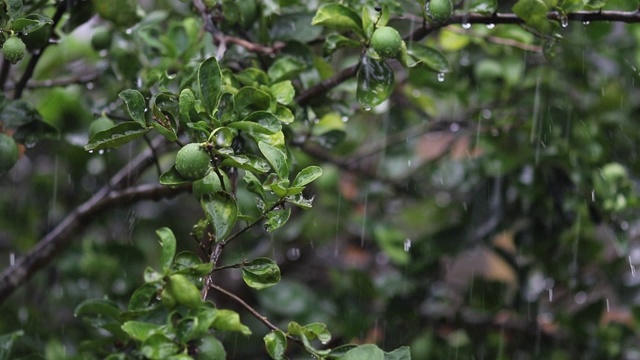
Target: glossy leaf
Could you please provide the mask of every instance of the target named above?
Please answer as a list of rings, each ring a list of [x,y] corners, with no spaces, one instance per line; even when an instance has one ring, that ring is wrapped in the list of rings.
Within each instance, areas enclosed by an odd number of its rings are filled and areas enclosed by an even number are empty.
[[[198,69],[197,74],[198,88],[200,92],[200,99],[208,115],[211,116],[216,108],[221,90],[222,81],[222,77],[219,65],[215,57],[210,57],[201,64]]]
[[[212,194],[206,194],[202,196],[201,203],[202,207],[205,212],[207,218],[214,228],[215,230],[215,237],[217,241],[223,241],[233,228],[237,220],[238,210],[236,201],[228,192],[218,191]]]
[[[91,151],[104,149],[118,147],[141,137],[147,133],[151,128],[142,128],[138,122],[123,122],[105,131],[99,132],[92,137],[89,142],[84,148],[88,151]]]
[[[159,178],[159,183],[163,185],[172,186],[177,186],[187,184],[193,181],[186,179],[181,176],[173,165],[172,168],[162,174]]]
[[[271,105],[271,96],[267,93],[257,88],[251,87],[242,87],[234,96],[235,110],[239,117],[243,118],[255,111],[259,111],[268,110]]]
[[[11,351],[13,347],[14,342],[19,338],[25,335],[23,330],[18,330],[7,334],[0,335],[0,360],[6,360],[10,359]]]
[[[204,337],[203,337],[197,342],[198,354],[197,359],[216,360],[223,360],[227,359],[227,355],[223,345],[215,336],[209,335]]]
[[[139,341],[144,341],[151,336],[158,333],[162,331],[162,326],[157,324],[139,321],[127,321],[122,325],[122,329],[132,338]]]
[[[288,196],[286,199],[287,202],[295,205],[304,209],[311,209],[314,198],[309,199],[305,198],[302,194],[296,194],[298,195]]]
[[[275,98],[278,103],[285,105],[289,105],[294,99],[295,94],[295,90],[290,80],[286,80],[274,84],[270,86],[271,91]]]
[[[362,21],[359,15],[352,9],[344,5],[336,3],[324,4],[319,8],[311,22],[314,25],[318,25],[333,29],[340,31],[351,31],[365,38],[365,33],[362,27]]]
[[[269,333],[264,337],[264,341],[266,349],[270,357],[275,360],[282,360],[286,359],[285,353],[287,346],[287,339],[285,334],[281,330],[277,330]]]
[[[280,281],[281,277],[280,269],[274,261],[268,258],[256,258],[247,265],[242,265],[242,278],[249,287],[259,290],[265,289],[277,284]]]
[[[219,309],[216,317],[214,322],[212,326],[216,329],[222,331],[228,331],[239,332],[246,336],[251,335],[251,330],[246,326],[241,323],[239,314],[234,311],[226,309]]]
[[[142,311],[146,311],[154,308],[151,301],[157,297],[158,288],[157,284],[150,283],[146,283],[136,289],[129,300],[128,306],[128,310],[133,312]]]
[[[389,20],[390,16],[389,10],[388,6],[381,5],[380,11],[377,11],[374,7],[370,6],[363,6],[362,11],[362,20],[363,28],[366,34],[366,38],[370,38],[376,28],[386,26]]]
[[[477,13],[485,15],[493,15],[497,10],[498,4],[498,0],[471,0],[469,4],[469,12],[473,13]]]
[[[306,69],[307,65],[303,62],[295,58],[289,56],[285,56],[277,59],[271,66],[268,70],[269,79],[273,82],[280,82],[292,79]]]
[[[544,1],[540,0],[520,0],[512,7],[512,11],[520,18],[524,20],[526,24],[532,27],[543,34],[547,34],[551,32],[552,28],[551,22],[547,17],[548,8]]]
[[[281,179],[287,179],[289,172],[289,165],[287,161],[287,157],[285,153],[281,150],[275,147],[263,142],[259,142],[258,146],[260,150],[265,157],[267,161],[271,167]]]
[[[179,349],[178,345],[173,341],[163,334],[158,333],[152,335],[145,339],[142,345],[141,350],[142,354],[147,358],[152,359],[166,359],[173,355],[177,353]]]
[[[278,104],[277,106],[276,104],[276,109],[273,113],[279,121],[283,123],[284,124],[289,124],[295,121],[295,117],[291,110],[288,108],[280,104]]]
[[[223,161],[221,165],[226,166],[235,167],[246,170],[259,173],[267,173],[270,169],[269,163],[263,159],[252,155],[227,155]]]
[[[329,56],[339,49],[344,47],[355,48],[361,47],[362,43],[354,40],[341,34],[333,33],[326,36],[323,48],[323,53],[325,56]]]
[[[164,227],[157,230],[156,233],[160,239],[160,241],[162,248],[160,259],[160,267],[164,275],[168,274],[171,268],[175,254],[176,248],[176,239],[172,231],[168,227]]]
[[[407,49],[408,54],[414,58],[418,62],[423,64],[432,70],[439,73],[447,73],[451,71],[450,65],[447,59],[437,50],[428,46],[420,44],[412,44],[411,48]]]
[[[283,226],[288,220],[291,214],[291,208],[279,210],[274,210],[266,214],[267,220],[265,224],[265,228],[268,232],[272,232]]]
[[[386,352],[384,355],[384,360],[411,360],[411,351],[409,347],[407,346],[402,346],[390,352]]]
[[[133,89],[128,89],[119,93],[119,97],[124,100],[128,114],[130,115],[131,119],[138,123],[142,127],[146,127],[145,113],[146,107],[144,96],[138,91]]]
[[[322,175],[322,168],[315,166],[308,166],[300,171],[296,176],[294,180],[291,185],[293,187],[297,187],[304,186],[312,182],[318,178]]]
[[[79,304],[75,309],[74,316],[79,317],[91,316],[94,317],[101,317],[115,320],[119,322],[121,310],[118,307],[116,303],[105,299],[88,299]]]
[[[16,128],[34,121],[42,121],[42,117],[32,104],[24,100],[15,100],[11,101],[4,98],[0,100],[0,120],[2,118],[3,126],[7,128]]]
[[[257,111],[252,113],[242,121],[234,122],[229,124],[228,127],[243,131],[251,135],[256,133],[269,134],[274,134],[281,131],[282,127],[281,123],[276,116],[271,113],[264,111]]]
[[[373,59],[365,55],[362,59],[357,75],[357,90],[356,95],[359,102],[366,109],[370,109],[378,105],[387,99],[393,90],[394,82],[394,72],[385,61],[381,61]]]
[[[366,345],[361,345],[346,352],[344,356],[340,360],[385,360],[385,355],[383,351],[377,346],[373,344],[364,344]]]

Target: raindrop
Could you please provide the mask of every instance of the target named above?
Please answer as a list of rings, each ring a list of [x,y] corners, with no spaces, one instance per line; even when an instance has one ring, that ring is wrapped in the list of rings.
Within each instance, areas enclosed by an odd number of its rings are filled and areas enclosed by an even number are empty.
[[[481,114],[484,119],[490,119],[492,116],[492,111],[489,109],[483,109]]]
[[[412,162],[413,161],[409,160],[407,162],[408,167],[412,167]]]
[[[585,26],[590,24],[590,21],[586,20],[584,22],[583,20],[583,25],[585,25]]]
[[[24,144],[26,148],[32,148],[36,145],[37,141],[36,137],[33,136],[29,136],[25,138]]]
[[[595,202],[595,189],[593,189],[591,193],[591,201],[594,202]]]
[[[495,24],[491,23],[486,25],[487,27],[487,29],[491,29],[495,28]]]
[[[548,289],[549,301],[550,302],[554,301],[553,300],[553,290],[554,289],[550,288]]]
[[[635,277],[636,275],[636,270],[634,264],[633,264],[631,256],[628,257],[628,258],[632,276]]]
[[[579,291],[581,292],[576,293],[574,297],[574,300],[577,305],[581,305],[585,303],[587,300],[587,294],[583,291]]]
[[[344,123],[348,122],[349,118],[347,116],[343,116],[341,120],[343,121],[341,122],[346,122]]]
[[[610,305],[609,300],[610,299],[606,298],[606,308],[607,310],[605,311],[610,312]]]
[[[629,223],[627,221],[623,221],[620,223],[620,227],[623,231],[627,231],[629,228]]]
[[[411,247],[412,243],[411,239],[407,238],[404,242],[404,251],[408,253]]]
[[[92,150],[87,151],[91,154],[95,151],[93,150]]]
[[[366,111],[371,111],[371,107],[367,106],[365,106],[364,109]]]
[[[561,20],[561,26],[564,28],[568,27],[569,23],[569,20],[567,16],[562,16],[560,20]]]
[[[469,23],[463,23],[462,26],[463,29],[469,29],[471,28],[471,24]]]
[[[445,79],[445,74],[441,72],[437,74],[437,78],[438,82],[443,82]]]
[[[286,253],[286,257],[291,261],[295,261],[299,259],[300,257],[300,249],[296,247],[295,247],[288,249]]]
[[[456,122],[452,123],[449,127],[451,132],[456,132],[460,130],[460,125],[457,123]]]
[[[10,266],[14,266],[15,262],[15,254],[14,252],[10,252],[9,257]]]
[[[86,82],[86,87],[88,90],[92,90],[94,87],[94,83],[92,82],[88,82],[87,84]]]
[[[100,149],[98,152],[99,155],[103,155],[105,152],[105,150],[104,149]]]

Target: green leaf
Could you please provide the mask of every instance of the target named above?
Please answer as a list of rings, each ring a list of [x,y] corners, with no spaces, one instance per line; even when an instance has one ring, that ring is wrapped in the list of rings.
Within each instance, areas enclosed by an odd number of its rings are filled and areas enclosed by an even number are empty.
[[[6,14],[9,15],[10,19],[13,20],[15,19],[22,14],[23,6],[23,1],[21,0],[6,0],[4,1],[6,8]]]
[[[549,10],[545,2],[541,0],[519,0],[512,8],[512,10],[517,16],[525,21],[525,23],[543,34],[547,34],[551,32],[552,28],[551,22],[547,17],[547,13]]]
[[[301,43],[307,43],[316,39],[322,34],[323,28],[311,25],[313,14],[305,13],[294,13],[292,14],[281,14],[270,19],[273,22],[270,27],[270,37],[272,40],[287,41],[297,41]]]
[[[270,169],[269,163],[263,159],[252,155],[224,155],[225,159],[222,163],[221,166],[235,167],[253,172],[262,173],[267,173]]]
[[[212,326],[216,329],[222,331],[230,331],[239,332],[246,336],[251,335],[251,330],[240,322],[240,318],[238,313],[234,311],[226,309],[219,309],[215,320]]]
[[[132,89],[128,89],[119,93],[119,97],[125,101],[126,107],[128,113],[132,119],[138,123],[142,128],[146,127],[146,121],[144,116],[146,108],[145,104],[145,100],[143,96],[139,91]]]
[[[160,239],[160,241],[162,248],[160,259],[160,266],[164,275],[168,274],[171,268],[175,254],[176,248],[176,239],[172,231],[168,227],[164,227],[157,230],[156,229],[156,233]]]
[[[121,312],[116,303],[105,299],[88,299],[79,304],[75,309],[74,316],[78,317],[91,316],[111,319],[119,321]]]
[[[340,360],[385,360],[385,355],[383,351],[377,346],[373,344],[364,344],[356,347],[346,352],[344,356]]]
[[[174,272],[177,274],[181,274],[196,277],[201,277],[207,275],[211,272],[213,265],[212,263],[202,263],[188,267],[182,268]]]
[[[277,284],[281,279],[280,269],[274,261],[268,258],[256,258],[247,265],[242,265],[242,278],[249,287],[259,290],[265,289]]]
[[[425,65],[432,70],[441,73],[447,73],[451,71],[450,65],[447,59],[437,50],[433,48],[420,44],[412,44],[411,48],[407,49],[408,54],[413,57],[417,61]]]
[[[299,172],[291,185],[293,187],[299,187],[304,186],[312,182],[318,178],[322,175],[322,168],[315,166],[308,166]]]
[[[146,283],[147,283],[151,284],[160,282],[163,278],[163,274],[160,273],[156,271],[150,267],[147,267],[144,272],[143,277]]]
[[[304,336],[309,340],[313,340],[317,339],[323,343],[326,343],[331,340],[331,335],[327,328],[326,324],[318,322],[312,323],[302,326],[296,322],[294,320],[288,324],[287,330],[289,334],[296,336]]]
[[[285,224],[288,220],[291,214],[291,208],[279,210],[274,210],[266,214],[267,220],[265,224],[265,227],[268,232],[272,232],[276,230]]]
[[[10,333],[1,335],[0,338],[0,360],[6,360],[10,359],[11,352],[14,342],[20,337],[24,336],[24,330],[18,330]]]
[[[473,13],[477,13],[485,15],[492,15],[497,12],[498,0],[471,0],[469,4],[469,8],[468,12]]]
[[[268,353],[272,359],[277,360],[282,360],[286,359],[285,354],[286,349],[287,345],[287,339],[285,334],[281,330],[277,330],[269,333],[263,338]]]
[[[312,208],[313,198],[309,199],[306,199],[302,194],[299,194],[295,195],[286,197],[286,201],[304,209],[308,209]]]
[[[44,26],[53,24],[53,20],[47,17],[43,16],[39,14],[31,14],[26,17],[17,19],[13,22],[12,26],[12,30],[17,32],[19,31],[24,34],[27,35],[36,31],[40,29]]]
[[[291,110],[283,105],[277,103],[275,112],[273,113],[279,121],[283,123],[284,124],[291,124],[295,119],[295,117]]]
[[[9,101],[3,108],[0,102],[2,109],[0,112],[0,118],[5,128],[17,128],[33,121],[42,121],[42,117],[34,107],[29,102],[22,100],[16,100],[12,101]]]
[[[293,57],[289,56],[282,56],[277,59],[269,68],[267,72],[272,83],[274,83],[283,81],[291,79],[298,75],[308,67],[305,63]]]
[[[333,29],[340,31],[352,31],[364,38],[365,37],[365,33],[362,27],[362,21],[359,15],[353,10],[347,6],[335,3],[327,4],[320,7],[311,22],[312,25],[318,25]]]
[[[402,346],[390,352],[384,354],[384,360],[411,360],[411,352],[409,347],[407,346]]]
[[[178,345],[176,344],[164,334],[157,333],[152,335],[145,339],[142,345],[141,350],[142,354],[147,358],[152,359],[166,359],[173,355],[177,353],[179,349]]]
[[[288,105],[292,103],[294,99],[295,95],[295,90],[290,80],[286,80],[274,84],[270,86],[270,90],[275,97],[277,102],[283,105]]]
[[[35,145],[39,141],[45,139],[58,140],[60,136],[59,130],[55,127],[46,122],[39,120],[35,120],[19,126],[13,136],[16,141],[31,146]]]
[[[344,47],[357,48],[361,47],[362,43],[349,38],[343,35],[335,33],[333,33],[326,36],[323,48],[323,56],[329,56],[339,49]]]
[[[151,283],[145,283],[145,284],[136,289],[129,300],[128,307],[128,311],[134,312],[141,311],[147,311],[156,307],[152,304],[152,300],[156,298],[158,290],[158,285]]]
[[[235,110],[240,118],[244,118],[253,112],[267,110],[271,107],[271,98],[269,94],[259,89],[252,87],[242,87],[234,96]]]
[[[194,109],[196,102],[195,96],[191,90],[192,89],[183,89],[179,95],[179,108],[180,122],[187,123],[193,121],[190,117],[190,112]]]
[[[214,228],[216,241],[223,241],[233,228],[237,220],[238,210],[236,200],[228,192],[218,191],[212,194],[206,194],[202,196],[201,203],[202,207],[205,212],[207,218]]]
[[[159,334],[162,330],[162,326],[157,324],[139,321],[127,321],[122,325],[122,329],[132,338],[139,341],[144,341],[154,334]]]
[[[96,150],[111,148],[117,147],[132,141],[146,134],[151,128],[142,128],[138,122],[123,122],[105,131],[99,132],[92,137],[89,142],[84,148],[90,152]]]
[[[197,72],[198,86],[200,93],[200,98],[208,116],[211,116],[216,108],[221,90],[222,81],[222,77],[219,65],[215,57],[210,57],[200,65]]]
[[[227,355],[223,345],[217,338],[211,335],[209,335],[200,339],[197,343],[198,354],[196,359],[217,360],[223,360],[227,359]]]
[[[390,17],[389,10],[388,6],[381,6],[381,11],[378,11],[374,8],[370,6],[363,6],[362,13],[362,22],[365,33],[367,38],[371,37],[376,27],[379,28],[387,25]]]
[[[583,0],[584,5],[585,9],[590,10],[596,10],[600,9],[606,5],[606,0]]]
[[[289,172],[289,165],[287,161],[287,157],[285,153],[281,150],[275,147],[263,142],[259,142],[258,146],[260,150],[265,157],[267,161],[271,167],[282,180],[288,178]]]
[[[172,168],[162,174],[159,178],[159,183],[163,185],[172,186],[177,186],[186,184],[192,182],[192,180],[184,179],[178,172],[173,165]]]
[[[248,171],[244,175],[243,179],[247,184],[247,190],[259,196],[260,198],[265,199],[265,195],[264,190],[260,181],[252,172]]]
[[[393,90],[394,82],[394,75],[393,71],[385,61],[380,61],[373,59],[368,56],[364,55],[357,73],[357,91],[356,95],[359,102],[365,109],[369,109],[378,105],[387,99]]]
[[[242,121],[235,122],[228,124],[228,127],[244,131],[251,135],[256,133],[269,134],[274,134],[281,131],[282,127],[281,123],[275,115],[266,111],[257,111],[252,113]]]

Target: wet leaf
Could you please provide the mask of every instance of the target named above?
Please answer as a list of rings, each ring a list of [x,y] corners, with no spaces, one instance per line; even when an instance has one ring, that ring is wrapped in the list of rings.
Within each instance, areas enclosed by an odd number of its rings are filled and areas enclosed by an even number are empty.
[[[485,15],[491,15],[497,12],[498,2],[497,0],[471,0],[468,11],[472,13],[477,13]]]
[[[219,309],[215,320],[213,324],[214,328],[221,331],[230,331],[239,332],[246,336],[251,335],[251,330],[246,326],[241,323],[240,318],[238,313],[234,311],[226,309]]]
[[[335,3],[329,3],[331,4],[326,4],[320,7],[311,22],[312,25],[318,25],[333,29],[340,31],[352,31],[362,37],[365,37],[365,33],[362,27],[362,21],[359,15],[353,10],[347,6]]]
[[[0,338],[0,359],[5,360],[10,359],[11,352],[13,345],[16,340],[24,335],[24,331],[18,330],[19,331],[14,331],[10,333],[1,335]]]
[[[160,332],[162,327],[161,325],[146,322],[138,321],[127,321],[122,325],[122,329],[132,338],[139,341],[144,341],[151,336]]]
[[[447,73],[451,71],[450,65],[448,61],[441,52],[435,49],[421,44],[412,44],[411,48],[407,49],[408,54],[414,58],[418,62],[423,64],[432,70],[439,73]]]
[[[344,356],[340,360],[385,360],[385,355],[383,351],[377,346],[373,344],[364,344],[356,347],[346,352]]]
[[[256,258],[247,265],[242,265],[242,278],[249,287],[259,290],[265,289],[277,284],[280,281],[281,277],[280,269],[274,261],[268,258]]]
[[[257,88],[251,87],[244,87],[235,94],[233,99],[235,106],[235,110],[239,118],[243,118],[256,111],[262,111],[269,110],[271,103],[271,96],[267,93]]]
[[[357,98],[360,104],[366,109],[370,109],[378,105],[387,99],[393,90],[394,82],[394,75],[393,71],[386,62],[373,59],[368,56],[364,55],[357,73]]]
[[[307,65],[303,62],[293,57],[289,56],[284,56],[279,58],[269,67],[268,72],[269,77],[272,83],[279,82],[292,79],[306,69]]]
[[[325,56],[329,56],[339,49],[344,47],[357,48],[362,46],[362,43],[349,38],[343,35],[335,33],[333,33],[326,36],[323,48],[323,53]]]
[[[146,338],[142,345],[141,350],[142,354],[146,357],[150,359],[166,359],[173,355],[177,353],[179,349],[177,344],[166,336],[165,334],[156,333]]]
[[[124,100],[128,114],[130,115],[130,117],[142,127],[146,127],[146,121],[144,116],[146,107],[145,100],[143,96],[139,91],[132,89],[128,89],[119,93],[119,97]]]
[[[156,233],[160,239],[162,249],[160,257],[160,267],[164,275],[168,274],[171,268],[175,254],[176,248],[176,239],[172,231],[168,227],[164,227],[157,230]]]
[[[197,73],[198,86],[200,93],[200,99],[207,113],[211,117],[218,103],[218,98],[220,94],[222,81],[222,77],[219,65],[214,56],[204,61],[200,66]]]
[[[526,24],[532,27],[541,33],[546,34],[550,33],[552,29],[551,21],[547,17],[547,13],[549,10],[544,1],[540,0],[520,0],[512,7],[512,11],[520,18],[524,20]]]
[[[263,142],[259,142],[258,146],[260,150],[265,157],[267,161],[271,167],[281,179],[287,179],[289,174],[289,165],[287,161],[287,157],[285,153],[281,150],[273,146]]]
[[[295,90],[290,80],[286,80],[273,84],[270,88],[272,93],[275,97],[277,102],[283,105],[289,105],[293,101],[295,94]]]
[[[146,283],[135,290],[130,299],[128,305],[128,310],[133,312],[150,310],[155,307],[151,305],[152,299],[156,298],[159,287],[158,284]]]
[[[252,113],[242,121],[234,122],[228,124],[228,127],[243,131],[251,135],[256,133],[269,134],[274,134],[281,131],[282,127],[281,123],[276,116],[271,113],[264,111],[257,111]]]
[[[238,211],[236,200],[228,192],[218,191],[212,194],[204,194],[201,200],[201,204],[207,218],[214,228],[216,241],[222,241],[229,235],[235,224],[237,219]]]
[[[172,168],[162,174],[159,178],[159,183],[163,185],[172,186],[177,186],[187,184],[193,181],[186,179],[181,176],[173,165]]]
[[[308,166],[299,172],[291,185],[293,187],[297,187],[304,186],[310,183],[318,178],[322,175],[322,168],[315,166]]]
[[[282,360],[286,359],[285,354],[286,349],[287,345],[287,339],[285,334],[281,330],[277,330],[271,332],[264,337],[265,346],[269,355],[275,360]]]
[[[204,337],[203,337],[197,342],[198,354],[197,359],[218,360],[223,360],[227,359],[227,355],[223,345],[215,336],[209,335]]]
[[[265,227],[268,232],[272,232],[276,230],[285,224],[288,220],[291,214],[291,208],[279,210],[274,210],[266,214],[267,220],[265,224]]]
[[[84,148],[89,151],[118,147],[145,135],[151,128],[142,128],[138,122],[123,122],[105,131],[99,132],[92,137],[89,142]]]

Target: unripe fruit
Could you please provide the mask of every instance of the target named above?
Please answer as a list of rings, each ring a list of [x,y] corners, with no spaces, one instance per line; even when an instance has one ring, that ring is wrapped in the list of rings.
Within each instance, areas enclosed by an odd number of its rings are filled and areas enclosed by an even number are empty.
[[[4,173],[11,169],[14,166],[18,159],[18,148],[16,143],[14,139],[6,134],[0,133],[0,173]]]
[[[104,28],[100,28],[95,31],[91,38],[91,45],[93,49],[98,51],[103,50],[109,49],[111,45],[112,41],[112,32]]]
[[[450,18],[453,13],[453,5],[451,0],[432,0],[428,3],[427,12],[431,16],[433,20],[439,23],[444,22]]]
[[[224,190],[221,185],[220,180],[216,172],[210,171],[206,176],[199,180],[194,181],[192,185],[192,191],[194,196],[199,199],[205,194],[209,194],[213,193],[217,191],[221,191],[225,190],[230,193],[231,189],[231,185],[230,180],[226,173],[221,172],[225,187],[224,186]]]
[[[246,27],[251,25],[256,20],[258,12],[257,4],[256,4],[255,0],[239,0],[236,2],[240,12],[240,16],[239,21],[240,25]]]
[[[178,303],[191,308],[198,308],[202,303],[200,291],[198,289],[186,276],[179,274],[174,274],[167,279],[164,291],[167,291],[167,296],[171,296]]]
[[[614,163],[609,163],[602,167],[602,174],[605,179],[612,182],[615,181],[625,180],[628,176],[626,168],[619,163],[613,162]]]
[[[162,305],[168,309],[172,309],[176,307],[177,304],[175,299],[174,298],[168,291],[164,290],[163,290],[161,294],[161,301]]]
[[[4,58],[11,63],[14,64],[21,60],[24,56],[26,52],[26,45],[21,39],[16,36],[12,36],[6,40],[3,45],[2,50]]]
[[[175,167],[178,173],[184,178],[190,180],[197,180],[203,178],[209,170],[210,166],[210,159],[209,155],[202,145],[194,143],[190,143],[181,148],[178,152],[176,158]]]
[[[99,132],[107,130],[111,128],[115,125],[114,121],[104,116],[101,117],[92,122],[89,128],[89,138],[93,137]]]
[[[381,27],[375,30],[372,36],[371,41],[371,46],[381,57],[386,58],[393,58],[398,54],[402,47],[402,39],[400,35],[394,28],[385,26],[386,27]]]
[[[134,0],[91,0],[96,11],[103,19],[111,21],[115,26],[126,28],[135,25],[139,20],[137,12],[137,2]]]

